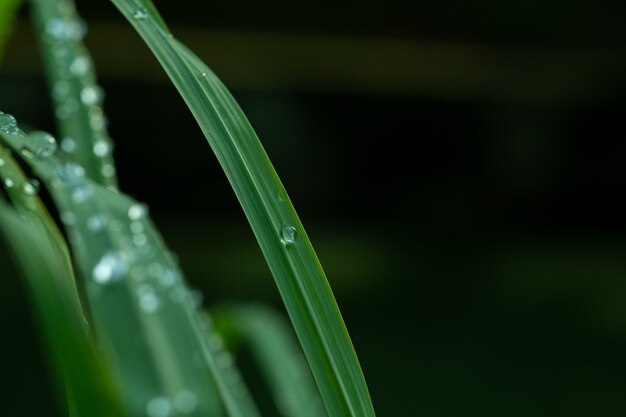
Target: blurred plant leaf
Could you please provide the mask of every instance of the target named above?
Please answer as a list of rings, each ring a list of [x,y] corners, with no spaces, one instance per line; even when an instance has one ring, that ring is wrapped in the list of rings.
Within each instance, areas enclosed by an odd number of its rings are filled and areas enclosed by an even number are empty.
[[[2,0],[0,3],[0,58],[3,56],[4,48],[13,23],[16,14],[18,10],[22,0]]]
[[[346,328],[325,275],[302,225],[279,179],[255,133],[238,105],[217,77],[193,54],[174,38],[149,0],[111,0],[138,32],[157,58],[189,107],[223,168],[244,210],[275,279],[330,417],[371,417],[375,415],[364,378]]]
[[[104,92],[96,82],[95,69],[89,53],[81,41],[87,32],[85,24],[78,15],[72,0],[30,0],[32,18],[38,38],[61,141],[61,152],[84,168],[88,177],[96,183],[115,188],[117,183],[112,155],[113,145],[106,128],[107,121],[102,108]]]
[[[121,194],[109,190],[85,177],[83,168],[72,162],[64,162],[53,156],[53,150],[40,140],[41,131],[26,135],[15,125],[2,138],[16,152],[20,151],[25,160],[45,183],[58,207],[69,236],[78,270],[83,278],[99,342],[120,385],[126,411],[131,416],[160,416],[176,412],[198,416],[221,416],[222,399],[232,417],[257,417],[258,412],[231,361],[224,360],[223,344],[206,335],[211,330],[204,326],[177,265],[148,218],[146,207]]]
[[[276,404],[283,417],[326,417],[322,402],[294,333],[288,321],[271,308],[260,305],[229,304],[215,309],[216,327],[220,328],[219,321],[227,321],[233,327],[236,334],[250,349],[265,378],[268,382]]]
[[[0,147],[0,177],[13,206],[0,197],[0,230],[19,268],[45,343],[62,402],[68,401],[74,415],[84,417],[122,416],[118,395],[110,375],[105,368],[86,326],[85,316],[80,304],[68,251],[64,240],[36,194],[37,184],[26,178],[17,164],[4,148]]]

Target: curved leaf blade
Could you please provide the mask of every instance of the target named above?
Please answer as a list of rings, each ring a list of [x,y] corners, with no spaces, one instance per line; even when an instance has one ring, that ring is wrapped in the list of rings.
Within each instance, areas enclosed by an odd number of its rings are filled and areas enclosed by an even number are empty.
[[[221,165],[242,206],[274,277],[314,376],[330,417],[371,417],[375,415],[364,378],[348,333],[325,275],[303,227],[266,153],[242,111],[225,87],[205,65],[170,34],[150,1],[112,0],[141,36],[157,58],[189,107]]]

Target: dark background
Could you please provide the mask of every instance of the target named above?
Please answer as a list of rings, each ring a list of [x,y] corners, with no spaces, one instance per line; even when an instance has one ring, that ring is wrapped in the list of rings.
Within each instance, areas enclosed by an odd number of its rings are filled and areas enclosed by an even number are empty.
[[[352,336],[379,416],[537,416],[614,416],[626,413],[626,188],[624,108],[626,89],[626,2],[539,0],[425,2],[420,0],[290,3],[289,1],[155,1],[175,35],[191,46],[231,88],[262,140],[301,217],[325,267]],[[150,205],[152,215],[194,286],[202,289],[208,306],[225,299],[262,301],[281,306],[277,291],[236,199],[192,117],[150,53],[108,1],[79,1],[77,6],[91,28],[87,39],[103,84],[122,190]],[[3,291],[0,314],[3,337],[0,369],[12,385],[2,402],[3,414],[17,416],[53,415],[54,402],[33,323],[21,286],[2,250],[0,260]],[[28,16],[23,12],[0,68],[0,109],[39,128],[55,129]]]

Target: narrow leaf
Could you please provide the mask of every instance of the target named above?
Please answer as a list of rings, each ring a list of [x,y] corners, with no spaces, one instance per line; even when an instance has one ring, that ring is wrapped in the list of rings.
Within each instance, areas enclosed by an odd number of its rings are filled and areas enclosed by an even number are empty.
[[[112,157],[113,144],[106,129],[107,122],[102,107],[104,92],[96,82],[95,70],[90,56],[82,41],[87,31],[87,25],[79,18],[72,0],[29,0],[35,28],[39,43],[59,131],[61,152],[84,168],[88,177],[97,183],[114,188],[117,182]]]
[[[120,385],[127,413],[132,416],[158,416],[176,412],[196,416],[220,416],[223,402],[232,417],[257,417],[258,413],[243,384],[229,363],[218,358],[224,357],[223,346],[206,337],[207,329],[200,318],[174,257],[167,250],[147,215],[147,208],[124,195],[109,190],[86,178],[83,168],[72,162],[64,162],[50,154],[41,155],[33,145],[35,134],[26,135],[15,126],[12,133],[1,136],[15,151],[25,149],[24,159],[45,183],[57,205],[67,229],[78,269],[84,281],[99,342]]]
[[[329,285],[310,242],[279,179],[255,133],[240,108],[227,90],[209,69],[170,34],[150,1],[112,0],[125,17],[130,21],[157,58],[189,107],[217,157],[237,196],[250,223],[274,277],[310,366],[330,417],[371,417],[375,415],[364,378],[349,336]]]
[[[57,387],[64,403],[66,396],[75,415],[83,417],[105,417],[122,416],[118,395],[112,379],[103,365],[102,359],[97,351],[86,326],[85,316],[81,307],[75,285],[73,272],[64,240],[36,195],[36,184],[25,177],[11,156],[0,146],[0,178],[13,203],[13,208],[0,197],[0,231],[20,270],[37,319],[57,381]]]

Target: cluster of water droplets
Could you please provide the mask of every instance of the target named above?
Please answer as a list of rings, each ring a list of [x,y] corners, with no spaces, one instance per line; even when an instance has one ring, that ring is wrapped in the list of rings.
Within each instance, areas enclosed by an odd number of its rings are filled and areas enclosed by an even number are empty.
[[[96,82],[92,61],[86,50],[81,43],[87,32],[86,25],[78,16],[74,8],[70,6],[60,6],[60,12],[57,16],[49,18],[44,24],[44,42],[48,43],[50,54],[54,83],[51,87],[56,116],[62,120],[75,120],[74,126],[79,126],[86,123],[92,132],[91,149],[83,150],[78,148],[83,144],[75,139],[71,130],[62,128],[64,134],[60,144],[61,150],[67,154],[74,154],[78,152],[82,154],[91,153],[100,161],[100,174],[107,179],[115,176],[115,170],[111,156],[113,146],[106,130],[107,122],[102,107],[104,94],[102,89]]]
[[[191,391],[187,390],[183,390],[174,395],[172,399],[165,396],[157,396],[150,399],[146,405],[146,413],[147,417],[170,417],[174,415],[185,414],[190,414],[196,409],[198,401],[197,396]]]
[[[45,132],[36,131],[26,134],[20,129],[13,115],[0,112],[0,132],[8,136],[10,145],[19,151],[25,158],[35,158],[39,160],[45,160],[53,156],[57,150],[57,142],[53,136]],[[34,179],[29,179],[22,183],[22,191],[28,196],[33,196],[37,194],[40,188],[40,182]],[[5,188],[13,188],[16,184],[15,180],[5,175],[3,180]],[[5,164],[3,159],[0,166]]]

